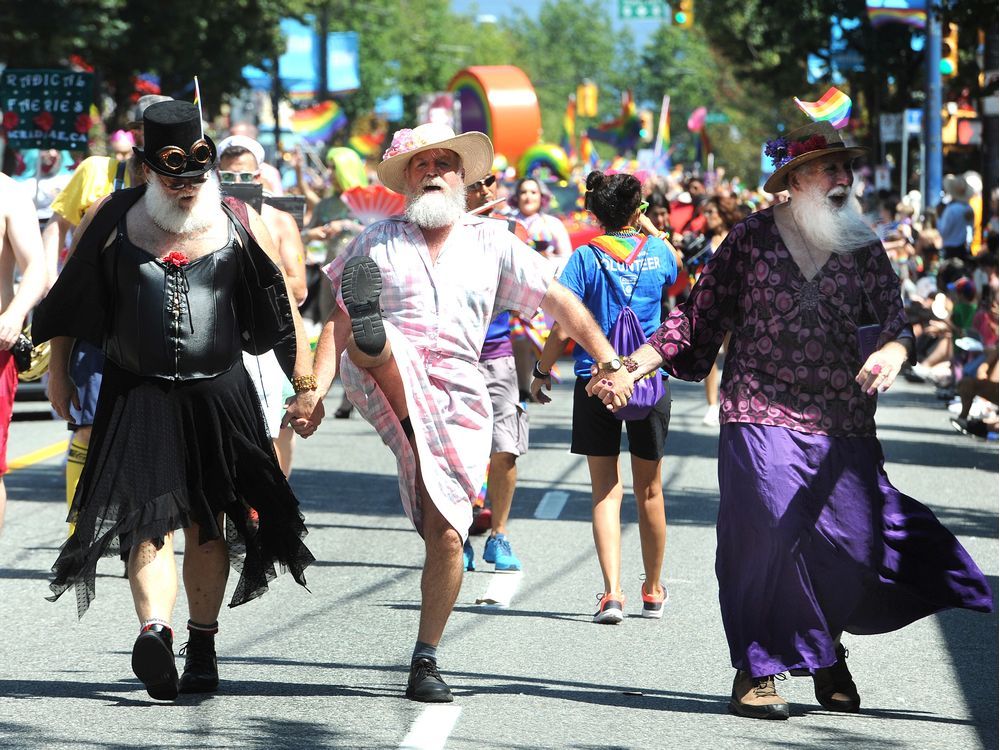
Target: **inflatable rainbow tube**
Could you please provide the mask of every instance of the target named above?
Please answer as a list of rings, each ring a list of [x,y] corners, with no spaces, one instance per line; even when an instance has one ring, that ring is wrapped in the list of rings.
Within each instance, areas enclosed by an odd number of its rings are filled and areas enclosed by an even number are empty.
[[[504,154],[512,163],[517,163],[523,153],[537,141],[541,126],[540,110],[534,89],[526,74],[515,66],[473,66],[459,71],[448,84],[448,90],[457,96],[460,104],[460,132],[479,131],[490,137],[496,153]]]
[[[564,149],[557,145],[546,143],[538,143],[527,149],[522,155],[517,164],[518,177],[524,177],[531,176],[537,169],[546,168],[555,176],[564,181],[568,179],[571,171],[568,157]]]

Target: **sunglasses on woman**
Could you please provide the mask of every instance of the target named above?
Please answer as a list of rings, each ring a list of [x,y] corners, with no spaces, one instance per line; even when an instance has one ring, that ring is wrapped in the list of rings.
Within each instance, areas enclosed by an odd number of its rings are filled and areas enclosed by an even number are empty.
[[[219,170],[219,174],[221,183],[226,184],[235,184],[239,183],[244,184],[252,183],[260,173],[259,170],[251,172],[240,172]]]
[[[163,147],[157,151],[156,156],[162,167],[168,170],[178,172],[183,170],[188,161],[193,161],[198,164],[203,165],[209,164],[212,160],[212,148],[205,139],[200,139],[191,145],[189,150],[173,145]]]

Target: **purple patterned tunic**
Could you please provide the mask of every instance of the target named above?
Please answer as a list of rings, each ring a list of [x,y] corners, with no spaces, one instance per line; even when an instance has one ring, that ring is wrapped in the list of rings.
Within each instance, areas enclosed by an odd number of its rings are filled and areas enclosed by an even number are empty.
[[[899,337],[906,324],[898,280],[880,242],[849,254],[833,254],[813,279],[807,281],[784,244],[770,208],[757,212],[735,226],[711,259],[687,301],[675,309],[648,341],[666,360],[665,369],[680,379],[699,380],[708,375],[727,332],[733,332],[720,387],[720,422],[779,426],[805,433],[835,436],[874,436],[876,397],[865,394],[854,379],[862,364],[855,334],[859,324],[880,323],[883,329],[877,346]]]

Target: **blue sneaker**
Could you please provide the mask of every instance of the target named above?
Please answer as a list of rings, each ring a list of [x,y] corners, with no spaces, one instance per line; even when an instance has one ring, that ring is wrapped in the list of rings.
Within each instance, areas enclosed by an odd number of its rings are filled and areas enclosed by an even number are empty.
[[[463,549],[463,565],[465,571],[475,571],[474,555],[474,551],[470,541],[466,538]]]
[[[497,571],[521,571],[521,562],[513,553],[510,542],[504,534],[498,534],[489,537],[486,542],[483,555],[484,560],[488,563],[494,564]]]

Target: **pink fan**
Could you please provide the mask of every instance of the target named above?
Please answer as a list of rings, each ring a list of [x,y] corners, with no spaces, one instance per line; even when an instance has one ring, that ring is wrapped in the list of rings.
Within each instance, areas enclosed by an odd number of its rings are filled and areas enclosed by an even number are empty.
[[[405,205],[405,197],[381,185],[373,185],[362,187],[355,187],[343,192],[341,198],[349,208],[352,215],[360,222],[367,225],[403,212]]]

